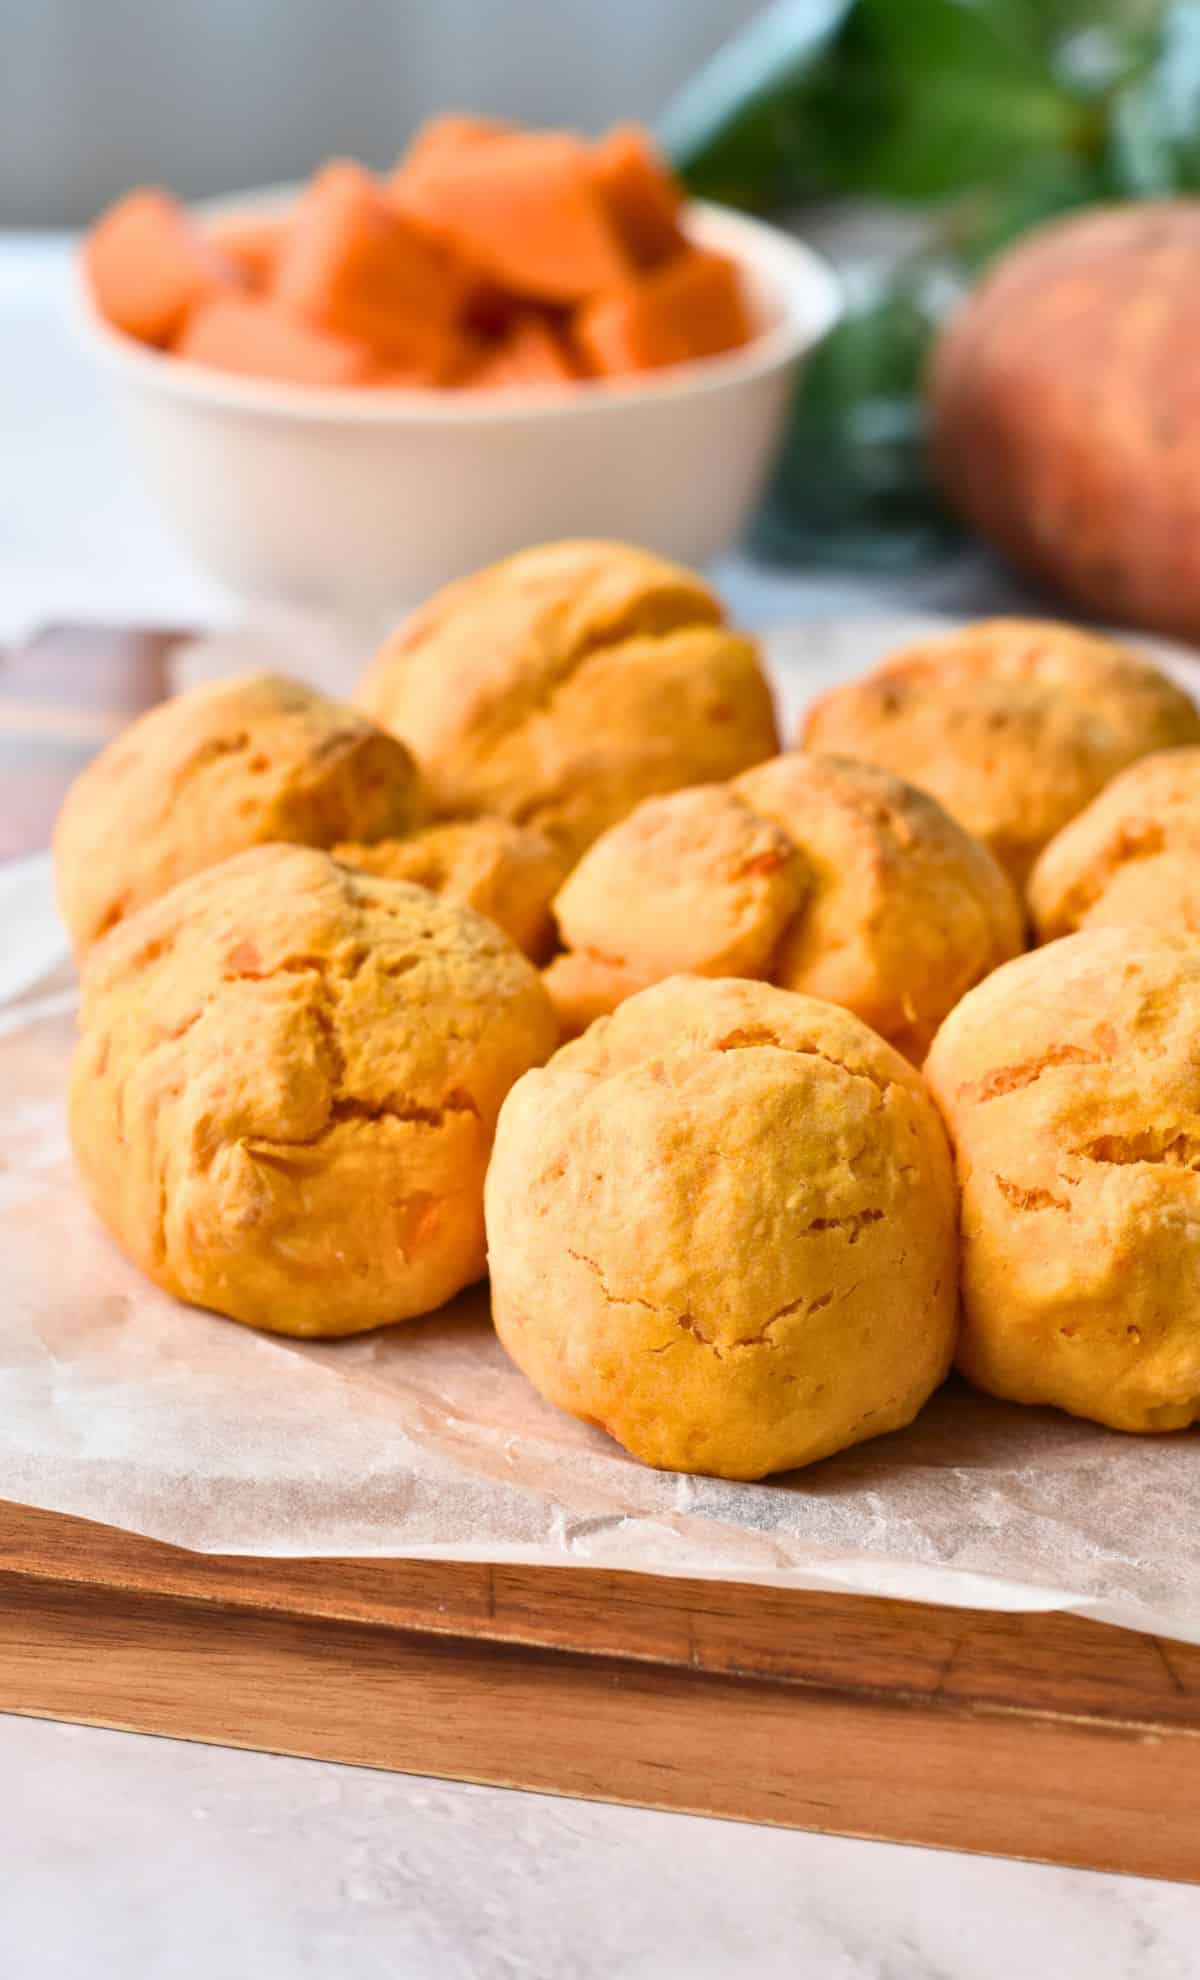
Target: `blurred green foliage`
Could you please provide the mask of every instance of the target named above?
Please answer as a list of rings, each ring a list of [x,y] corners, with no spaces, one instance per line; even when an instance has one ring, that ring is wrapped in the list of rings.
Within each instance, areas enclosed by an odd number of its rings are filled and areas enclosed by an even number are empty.
[[[1081,205],[1200,190],[1200,0],[796,0],[775,0],[684,88],[660,122],[659,137],[694,193],[775,217],[793,217],[813,202],[883,201],[922,211],[923,245],[878,276],[850,270],[845,316],[808,370],[760,528],[759,545],[778,557],[842,554],[852,560],[909,559],[949,529],[925,474],[920,386],[929,345],[945,309],[990,257],[1033,224]]]

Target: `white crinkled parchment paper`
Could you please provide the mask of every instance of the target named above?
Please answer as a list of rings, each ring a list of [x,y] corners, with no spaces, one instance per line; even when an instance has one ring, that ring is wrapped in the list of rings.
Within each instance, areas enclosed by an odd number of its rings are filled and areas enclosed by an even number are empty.
[[[604,1567],[854,1590],[988,1608],[1077,1608],[1109,1621],[1200,1642],[1200,1442],[1194,1433],[1134,1440],[1058,1415],[994,1402],[952,1382],[912,1427],[785,1478],[751,1486],[652,1472],[603,1436],[543,1404],[501,1352],[480,1289],[433,1317],[346,1342],[293,1344],[180,1305],[150,1286],[117,1252],[86,1206],[71,1174],[62,1103],[74,1029],[74,989],[64,972],[0,1013],[0,1497],[110,1523],[198,1550],[276,1555],[399,1555]],[[0,907],[10,983],[21,982],[16,958],[46,937],[47,881],[12,887]]]
[[[1200,1444],[1193,1434],[1135,1441],[1051,1413],[998,1404],[953,1384],[934,1399],[915,1426],[778,1481],[749,1486],[656,1473],[637,1464],[606,1438],[543,1404],[504,1355],[490,1329],[485,1293],[475,1291],[434,1317],[347,1342],[298,1346],[181,1305],[149,1286],[115,1249],[86,1206],[72,1176],[63,1120],[63,1091],[74,1028],[74,993],[67,987],[28,998],[0,1016],[0,1496],[126,1527],[194,1549],[269,1554],[379,1554],[588,1565],[860,1590],[985,1607],[1075,1606],[1117,1622],[1200,1641]]]

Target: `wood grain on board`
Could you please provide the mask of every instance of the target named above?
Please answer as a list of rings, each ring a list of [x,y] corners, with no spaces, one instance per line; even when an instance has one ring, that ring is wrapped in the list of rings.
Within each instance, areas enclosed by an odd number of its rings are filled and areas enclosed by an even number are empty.
[[[9,1505],[0,1508],[0,1709],[397,1769],[854,1834],[1200,1881],[1200,1650],[1063,1615],[995,1615],[854,1596],[573,1569],[365,1560],[265,1560],[197,1555],[78,1520]]]

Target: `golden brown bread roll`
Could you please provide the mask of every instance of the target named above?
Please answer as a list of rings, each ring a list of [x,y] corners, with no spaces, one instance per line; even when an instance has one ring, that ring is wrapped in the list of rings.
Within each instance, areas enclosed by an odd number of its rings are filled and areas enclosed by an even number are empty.
[[[546,1399],[607,1431],[644,1462],[746,1480],[803,1464],[909,1422],[945,1374],[952,1352],[957,1306],[954,1179],[941,1123],[919,1075],[865,1025],[832,1005],[757,982],[674,977],[638,995],[514,1086],[502,1109],[485,1193],[494,1319],[502,1344]]]
[[[567,541],[525,551],[444,589],[397,629],[374,658],[355,694],[359,706],[409,744],[428,782],[437,811],[450,817],[494,812],[543,830],[571,857],[647,795],[733,774],[772,753],[778,745],[771,699],[753,642],[723,625],[720,603],[700,578],[643,550],[610,541]]]
[[[554,903],[565,949],[550,965],[545,979],[565,1030],[575,1033],[627,996],[673,972],[760,977],[846,1006],[918,1063],[943,1016],[973,983],[1022,948],[1022,914],[1010,883],[992,856],[927,794],[870,765],[795,751],[754,767],[727,786],[711,785],[647,801],[593,844],[564,884]]]
[[[1040,941],[1048,941],[1083,927],[1110,925],[1146,926],[1200,934],[1200,746],[1159,752],[1143,758],[1121,773],[1045,847],[1031,875],[1028,892],[1030,908]]]
[[[1050,1404],[1125,1431],[1184,1429],[1200,1411],[1200,942],[1145,929],[1101,928],[1066,937],[1005,966],[972,991],[945,1021],[925,1068],[956,1145],[962,1196],[962,1276],[964,1311],[958,1366],[978,1387],[1019,1402]]]
[[[402,744],[354,710],[281,676],[256,672],[207,684],[173,698],[140,717],[99,754],[74,782],[61,809],[53,840],[58,902],[78,956],[121,920],[180,880],[251,846],[274,840],[326,847],[340,839],[369,839],[407,832],[423,819],[427,810],[413,760]]]
[[[275,1332],[339,1336],[433,1309],[484,1271],[482,1188],[497,1111],[514,1078],[551,1052],[557,1031],[537,973],[490,921],[419,888],[350,871],[315,850],[273,844],[252,850],[187,880],[129,918],[92,952],[84,969],[80,1040],[71,1074],[70,1125],[77,1161],[92,1202],[124,1250],[155,1282],[180,1298]]]
[[[1146,660],[1112,640],[1056,622],[999,618],[975,623],[917,643],[891,656],[868,674],[830,690],[811,706],[801,740],[813,750],[840,752],[874,762],[929,790],[969,830],[989,846],[1020,888],[1043,845],[1124,766],[1152,750],[1200,740],[1200,716],[1187,696]]]
[[[351,843],[334,846],[333,855],[342,863],[389,878],[409,881],[488,916],[532,961],[544,962],[554,940],[551,902],[564,873],[564,863],[558,851],[542,833],[498,817],[482,817],[431,824],[405,838],[387,838],[370,845]]]

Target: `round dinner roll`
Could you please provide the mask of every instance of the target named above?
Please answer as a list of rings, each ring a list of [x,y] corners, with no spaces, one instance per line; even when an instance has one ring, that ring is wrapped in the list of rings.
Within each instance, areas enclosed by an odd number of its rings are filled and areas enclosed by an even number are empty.
[[[386,877],[421,885],[445,898],[471,907],[494,922],[534,961],[543,962],[553,945],[552,899],[564,873],[563,860],[544,834],[499,817],[481,817],[432,824],[403,839],[388,838],[369,845],[351,843],[335,845],[332,855],[342,863]]]
[[[732,775],[779,747],[771,698],[753,642],[723,625],[721,603],[699,577],[644,550],[613,542],[584,540],[549,544],[519,553],[442,590],[395,631],[376,656],[356,691],[359,705],[408,744],[421,766],[439,813],[450,816],[496,813],[542,829],[571,857],[647,795]]]
[[[180,1298],[281,1334],[346,1335],[433,1309],[484,1272],[483,1181],[499,1105],[515,1079],[553,1050],[554,1018],[536,971],[490,921],[417,887],[351,871],[316,850],[270,844],[244,853],[181,884],[127,920],[93,951],[84,968],[81,1035],[70,1078],[70,1129],[79,1169],[95,1207],[126,1253],[159,1285]]]
[[[1104,928],[1077,933],[1010,963],[970,993],[947,1019],[934,1043],[925,1069],[956,1145],[961,1190],[964,1318],[958,1365],[976,1386],[1022,1403],[1051,1404],[1123,1431],[1163,1431],[1188,1427],[1200,1413],[1200,941],[1144,929]]]
[[[1038,936],[1043,943],[1082,928],[1106,925],[1151,926],[1177,932],[1200,933],[1200,746],[1153,753],[1125,769],[1046,846],[1029,881],[1028,900]]]
[[[875,762],[931,791],[961,823],[989,846],[1020,887],[1041,849],[1121,768],[1150,751],[1200,740],[1200,715],[1187,695],[1145,659],[1106,637],[1052,621],[999,618],[971,624],[905,648],[862,677],[832,689],[811,706],[801,736],[806,748],[841,752]]]
[[[954,1180],[943,1128],[918,1073],[849,1012],[757,982],[674,977],[636,996],[515,1086],[502,1108],[485,1196],[494,1318],[501,1342],[541,1395],[606,1430],[640,1460],[661,1467],[749,1480],[804,1464],[910,1422],[948,1370],[957,1312]]]
[[[756,977],[844,1005],[918,1063],[942,1018],[974,983],[1022,948],[1022,915],[1014,890],[993,856],[926,793],[875,767],[841,758],[794,752],[768,760],[726,785],[709,785],[646,801],[593,844],[554,901],[565,952],[552,961],[545,978],[565,1032],[576,1032],[638,990],[675,972]]]
[[[53,848],[58,903],[77,955],[134,911],[189,876],[254,845],[276,840],[325,847],[340,839],[368,840],[410,830],[427,815],[419,775],[405,746],[357,711],[287,678],[261,672],[211,682],[170,699],[133,722],[84,769],[69,790],[57,820]]]

